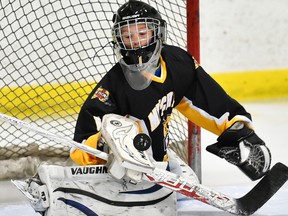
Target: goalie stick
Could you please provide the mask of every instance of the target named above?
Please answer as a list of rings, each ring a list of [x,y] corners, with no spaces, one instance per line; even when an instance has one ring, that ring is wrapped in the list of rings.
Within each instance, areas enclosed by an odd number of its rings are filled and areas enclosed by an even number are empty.
[[[73,140],[62,137],[42,128],[38,126],[21,120],[17,118],[6,115],[7,114],[0,113],[0,119],[4,121],[4,122],[8,122],[12,125],[32,131],[42,136],[50,139],[51,140],[57,141],[61,143],[65,144],[71,147],[80,149],[97,157],[101,158],[105,160],[108,160],[108,155],[104,152],[100,151],[96,151],[92,148],[88,146],[86,146]]]
[[[251,215],[260,208],[284,185],[288,178],[288,167],[279,162],[273,166],[270,170],[247,194],[240,198],[235,198],[216,191],[203,185],[187,180],[180,176],[165,170],[153,167],[144,174],[147,178],[144,179],[172,190],[222,210],[237,215]],[[81,144],[67,138],[63,138],[44,129],[10,116],[0,113],[0,119],[13,125],[27,129],[42,135],[43,136],[55,140],[72,147],[80,149],[105,160],[107,160],[108,156],[107,154],[96,149]]]

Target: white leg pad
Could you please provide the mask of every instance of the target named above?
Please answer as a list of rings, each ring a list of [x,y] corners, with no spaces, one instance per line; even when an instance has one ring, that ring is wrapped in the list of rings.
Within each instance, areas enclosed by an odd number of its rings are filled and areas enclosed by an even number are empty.
[[[109,175],[106,167],[102,165],[84,166],[77,166],[65,167],[53,165],[41,165],[38,172],[41,182],[46,185],[49,195],[49,208],[45,211],[45,216],[54,216],[58,215],[65,216],[97,215],[114,216],[118,215],[125,216],[137,215],[142,216],[147,216],[148,214],[160,216],[177,216],[176,193],[170,190],[146,181],[136,184],[129,183],[130,178],[125,177],[120,180],[117,180]]]

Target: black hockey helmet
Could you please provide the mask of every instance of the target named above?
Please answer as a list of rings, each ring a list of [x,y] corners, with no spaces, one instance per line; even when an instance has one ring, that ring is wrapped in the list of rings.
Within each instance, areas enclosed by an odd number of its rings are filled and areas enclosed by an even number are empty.
[[[127,64],[133,64],[138,63],[138,58],[134,59],[133,60],[133,56],[144,55],[142,60],[143,64],[149,60],[148,53],[145,53],[145,51],[154,53],[153,52],[155,48],[155,43],[159,40],[164,44],[166,40],[166,22],[162,18],[159,12],[153,7],[146,3],[136,0],[130,0],[119,8],[113,17],[113,24],[112,32],[113,40],[120,50],[121,48],[121,53],[124,59]],[[140,23],[146,24],[149,29],[153,31],[153,34],[149,42],[143,46],[135,47],[127,47],[123,41],[121,33],[121,28],[125,26],[129,26],[132,24],[138,24]]]
[[[145,72],[150,71],[154,73],[158,63],[162,47],[162,44],[166,42],[166,23],[162,18],[159,12],[153,7],[146,3],[136,0],[130,0],[119,8],[113,17],[113,21],[112,36],[114,44],[114,50],[119,62],[121,65],[124,73],[128,71],[128,73],[134,72],[142,72],[145,68]],[[131,74],[125,75],[130,85],[134,82],[135,84],[135,77],[129,81],[127,77],[131,78]]]
[[[113,23],[118,23],[125,20],[129,19],[142,18],[154,18],[160,20],[162,20],[162,18],[158,11],[153,7],[146,3],[136,0],[129,0],[129,1],[121,6],[114,15],[113,18]]]

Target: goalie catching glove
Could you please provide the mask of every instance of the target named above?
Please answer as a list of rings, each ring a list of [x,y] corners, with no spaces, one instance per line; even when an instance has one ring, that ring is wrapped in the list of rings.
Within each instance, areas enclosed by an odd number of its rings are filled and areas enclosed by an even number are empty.
[[[105,140],[111,151],[108,161],[107,165],[109,174],[117,179],[121,179],[125,175],[131,179],[135,184],[142,181],[143,172],[150,172],[154,168],[151,148],[147,151],[151,143],[144,137],[150,137],[144,133],[139,134],[139,132],[147,131],[144,121],[137,120],[133,117],[126,117],[114,114],[107,114],[103,116],[101,132],[103,137]]]
[[[235,165],[251,179],[256,180],[262,177],[269,170],[271,162],[271,155],[269,149],[265,145],[264,141],[259,138],[252,129],[248,128],[243,122],[235,122],[234,124],[220,135],[217,140],[218,142],[214,144],[207,146],[206,150],[222,158]]]
[[[104,150],[109,147],[110,148],[105,151],[109,153],[108,161],[105,161],[79,149],[72,148],[70,152],[70,156],[73,161],[79,165],[107,164],[106,165],[108,169],[108,173],[116,179],[121,179],[125,176],[129,177],[133,182],[137,183],[142,181],[143,172],[147,172],[152,170],[154,166],[151,160],[153,160],[151,147],[148,151],[151,144],[151,141],[144,121],[131,116],[122,116],[114,114],[107,114],[103,116],[101,132],[96,133],[85,140],[82,143],[93,148],[98,148],[100,147]]]

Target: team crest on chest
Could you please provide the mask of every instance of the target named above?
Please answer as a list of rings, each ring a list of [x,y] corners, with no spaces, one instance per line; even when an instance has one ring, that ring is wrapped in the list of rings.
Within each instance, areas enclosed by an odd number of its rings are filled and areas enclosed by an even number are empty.
[[[101,87],[99,87],[94,94],[91,99],[93,99],[97,98],[102,102],[106,102],[108,100],[110,92],[105,89]]]

